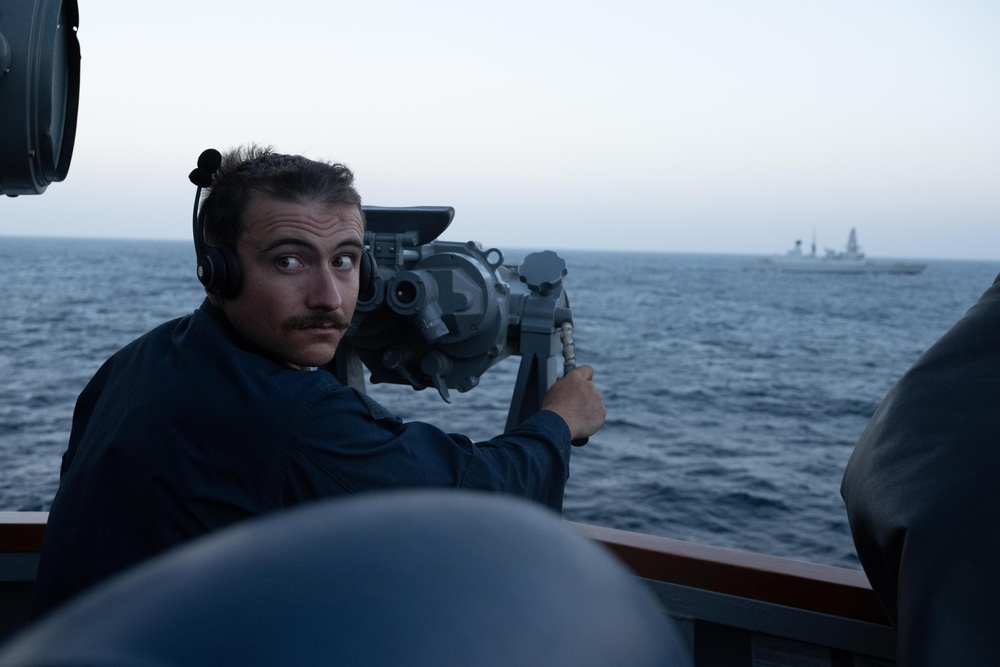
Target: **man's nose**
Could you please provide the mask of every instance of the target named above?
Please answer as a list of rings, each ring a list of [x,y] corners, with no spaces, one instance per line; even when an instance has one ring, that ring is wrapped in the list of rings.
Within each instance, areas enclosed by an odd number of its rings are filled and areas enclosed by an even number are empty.
[[[313,273],[310,280],[307,306],[314,308],[335,310],[343,304],[343,294],[344,286],[338,273],[328,267],[322,267]]]

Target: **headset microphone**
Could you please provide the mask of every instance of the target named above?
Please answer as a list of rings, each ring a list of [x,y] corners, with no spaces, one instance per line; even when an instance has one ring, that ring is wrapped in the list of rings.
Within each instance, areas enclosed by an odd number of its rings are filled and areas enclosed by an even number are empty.
[[[198,159],[197,168],[192,171],[189,176],[190,181],[198,187],[195,195],[193,214],[193,232],[197,261],[197,273],[199,280],[206,289],[221,298],[234,298],[240,290],[242,274],[237,255],[230,246],[209,246],[204,239],[204,210],[199,211],[202,188],[211,187],[213,174],[221,167],[221,155],[218,150],[210,148],[202,152]]]
[[[189,178],[195,185],[201,187],[210,187],[212,175],[218,170],[221,165],[221,153],[215,149],[207,149],[199,156],[197,168],[190,173]]]

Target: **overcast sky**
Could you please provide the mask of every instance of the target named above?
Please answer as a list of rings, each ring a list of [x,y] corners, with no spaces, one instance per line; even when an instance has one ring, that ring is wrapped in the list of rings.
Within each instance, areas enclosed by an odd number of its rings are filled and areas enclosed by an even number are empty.
[[[310,157],[345,162],[355,170],[364,202],[379,205],[452,205],[458,212],[445,240],[473,240],[501,248],[576,248],[765,254],[787,250],[797,238],[840,250],[852,226],[870,257],[998,259],[1000,250],[1000,5],[995,0],[885,1],[731,0],[506,1],[498,3],[434,0],[281,1],[177,0],[153,4],[131,0],[79,0],[82,84],[78,137],[69,176],[42,195],[0,199],[0,235],[189,238],[193,187],[186,178],[201,150],[253,141]]]

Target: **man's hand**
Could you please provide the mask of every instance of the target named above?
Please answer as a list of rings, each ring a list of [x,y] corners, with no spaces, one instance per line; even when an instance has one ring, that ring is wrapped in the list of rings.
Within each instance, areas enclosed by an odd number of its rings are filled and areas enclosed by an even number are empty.
[[[548,390],[543,400],[541,409],[554,412],[564,419],[570,430],[572,440],[581,440],[594,434],[603,426],[607,412],[600,395],[593,382],[594,370],[591,366],[584,365],[577,368],[556,381]]]

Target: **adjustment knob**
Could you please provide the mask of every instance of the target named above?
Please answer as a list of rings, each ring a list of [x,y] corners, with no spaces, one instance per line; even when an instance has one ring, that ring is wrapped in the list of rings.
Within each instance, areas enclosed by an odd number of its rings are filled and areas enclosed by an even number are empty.
[[[531,290],[544,296],[561,284],[562,277],[566,275],[567,271],[566,262],[556,253],[552,251],[530,253],[521,264],[518,270],[520,280],[528,285]]]

